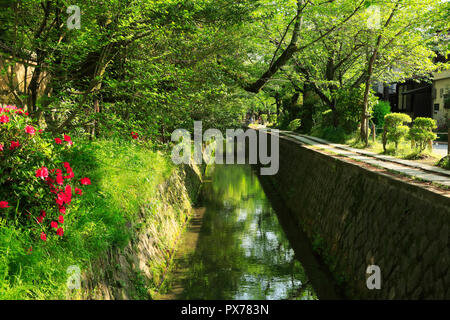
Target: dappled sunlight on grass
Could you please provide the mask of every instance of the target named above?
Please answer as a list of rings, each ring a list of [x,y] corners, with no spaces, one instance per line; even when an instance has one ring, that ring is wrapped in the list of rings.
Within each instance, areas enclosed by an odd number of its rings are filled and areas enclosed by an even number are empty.
[[[388,143],[386,147],[386,151],[383,150],[383,146],[381,140],[381,135],[378,136],[374,142],[371,137],[369,140],[369,145],[365,146],[363,142],[359,138],[359,137],[356,133],[346,140],[345,144],[358,149],[364,149],[378,154],[382,154],[392,156],[398,158],[409,160],[417,160],[429,164],[435,165],[436,161],[440,160],[442,158],[428,149],[424,150],[426,151],[421,152],[411,147],[410,141],[406,141],[404,140],[399,143],[397,150],[395,149],[395,145],[392,143]]]

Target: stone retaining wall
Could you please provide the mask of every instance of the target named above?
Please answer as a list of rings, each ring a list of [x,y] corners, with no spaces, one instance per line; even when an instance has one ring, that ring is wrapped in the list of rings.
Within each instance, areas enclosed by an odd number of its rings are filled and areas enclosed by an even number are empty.
[[[292,222],[305,232],[315,248],[329,267],[336,279],[343,287],[347,297],[353,299],[450,299],[450,261],[449,248],[450,198],[384,174],[377,173],[353,164],[302,146],[298,142],[282,138],[280,142],[280,169],[277,175],[266,177],[279,191],[282,198],[292,213]],[[379,265],[381,272],[381,290],[368,290],[366,283],[366,268],[370,265]]]

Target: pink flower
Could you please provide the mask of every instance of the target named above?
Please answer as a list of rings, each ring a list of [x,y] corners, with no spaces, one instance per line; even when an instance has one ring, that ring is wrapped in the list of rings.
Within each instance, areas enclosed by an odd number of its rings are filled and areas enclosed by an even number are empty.
[[[49,173],[48,174],[48,169],[45,167],[40,168],[42,169],[37,169],[36,172],[36,177],[40,178],[44,178],[43,179],[48,177]]]
[[[2,144],[0,144],[0,151],[3,151],[4,149],[4,145]]]
[[[10,207],[7,201],[0,201],[0,208],[8,208]]]
[[[81,184],[84,185],[89,185],[91,184],[91,180],[90,179],[85,177],[84,179],[83,177],[80,181]]]
[[[45,233],[43,232],[41,232],[40,238],[44,241],[48,240],[47,239],[47,237]]]
[[[56,138],[54,139],[56,144],[62,144],[62,140],[60,138]]]
[[[31,126],[27,125],[25,129],[25,132],[33,136],[36,132],[35,128]]]

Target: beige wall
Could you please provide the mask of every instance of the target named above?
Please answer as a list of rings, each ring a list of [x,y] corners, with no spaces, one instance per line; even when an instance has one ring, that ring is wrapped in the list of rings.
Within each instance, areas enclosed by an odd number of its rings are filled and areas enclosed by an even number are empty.
[[[439,104],[439,111],[434,111],[434,119],[436,119],[438,123],[438,126],[442,126],[446,124],[446,122],[449,117],[450,113],[450,109],[444,109],[444,94],[449,93],[450,95],[450,69],[445,71],[434,75],[434,88],[436,91],[436,96],[432,105]]]
[[[15,94],[10,93],[11,87],[15,89],[17,95],[23,95],[25,88],[25,82],[27,88],[30,82],[34,69],[35,68],[31,64],[27,66],[23,64],[17,63],[14,65],[9,65],[8,61],[0,56],[0,104],[6,104],[17,105],[17,100],[14,95]],[[45,87],[43,84],[37,94],[42,95]],[[26,73],[26,79],[24,78]],[[41,81],[44,79],[41,77]]]

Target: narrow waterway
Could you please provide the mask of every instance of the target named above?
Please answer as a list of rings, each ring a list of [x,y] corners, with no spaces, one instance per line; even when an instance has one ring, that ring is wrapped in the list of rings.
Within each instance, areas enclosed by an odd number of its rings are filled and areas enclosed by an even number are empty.
[[[187,229],[180,240],[174,260],[173,268],[165,281],[165,293],[157,299],[190,299],[209,300],[236,299],[249,300],[314,299],[323,298],[316,292],[323,292],[324,298],[337,298],[329,282],[321,273],[323,267],[317,263],[305,239],[298,236],[296,231],[289,237],[286,233],[279,218],[261,185],[257,176],[248,165],[222,165],[213,167],[202,189],[199,203],[200,207],[196,209]],[[309,278],[302,263],[301,255],[305,257],[313,278]],[[293,250],[292,242],[298,251]],[[277,211],[283,209],[278,205]],[[319,290],[315,289],[315,282]]]

